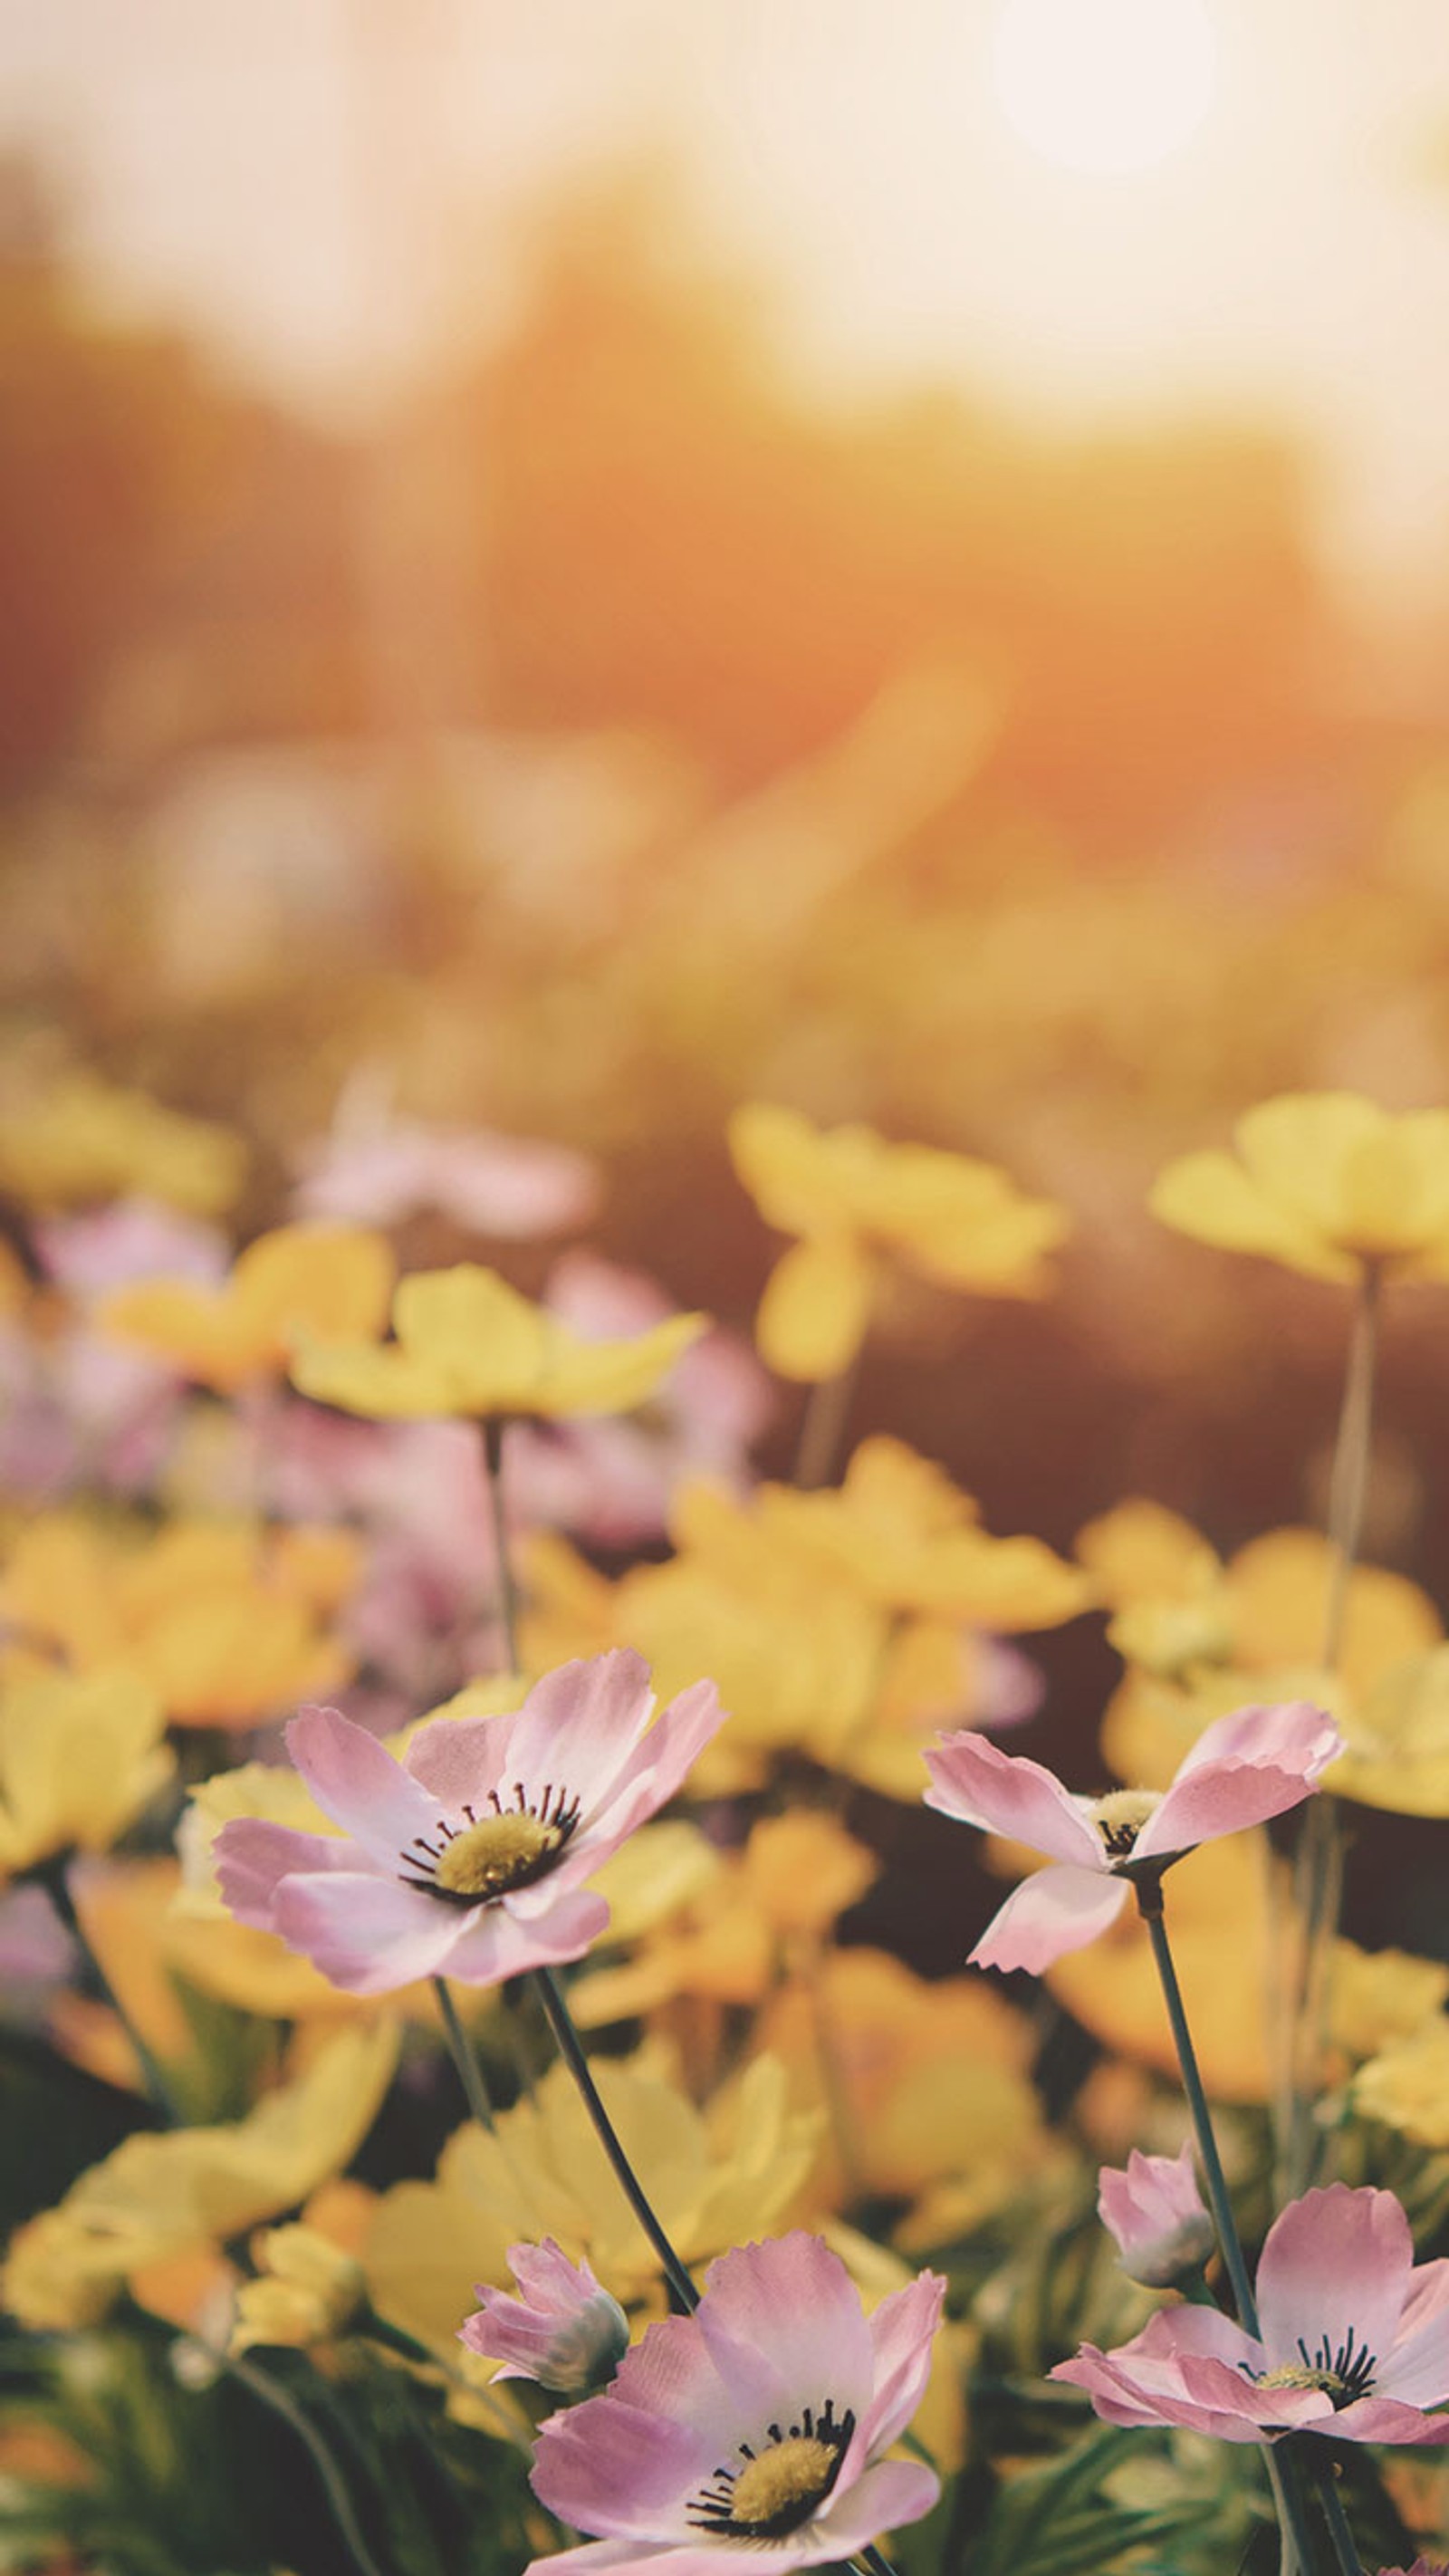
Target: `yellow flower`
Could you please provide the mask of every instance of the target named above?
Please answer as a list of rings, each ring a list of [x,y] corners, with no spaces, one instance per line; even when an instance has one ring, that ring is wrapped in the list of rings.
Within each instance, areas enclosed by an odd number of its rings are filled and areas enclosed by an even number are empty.
[[[350,1541],[331,1533],[314,1553],[295,1532],[269,1536],[252,1527],[178,1522],[153,1535],[88,1521],[80,1514],[56,1513],[37,1521],[17,1539],[0,1588],[0,1605],[18,1633],[61,1652],[80,1671],[123,1665],[143,1679],[174,1725],[249,1726],[305,1698],[326,1696],[350,1677],[354,1658],[318,1617],[335,1606],[337,1587],[353,1557]]]
[[[227,1129],[170,1111],[139,1092],[111,1086],[80,1069],[61,1076],[36,1099],[8,1102],[0,1122],[0,1186],[36,1208],[60,1208],[136,1192],[198,1216],[216,1215],[233,1205],[243,1182],[247,1157],[243,1141]]]
[[[572,2261],[585,2256],[621,2303],[638,2303],[657,2291],[659,2262],[629,2209],[565,2067],[555,2064],[529,2100],[500,2115],[491,2135],[470,2122],[445,2147],[434,2182],[398,2184],[381,2198],[363,2259],[372,2300],[378,2311],[451,2359],[474,2282],[508,2285],[507,2249],[512,2242],[552,2235]],[[763,2058],[700,2112],[646,2054],[631,2061],[596,2061],[593,2072],[606,2108],[667,2232],[685,2262],[693,2264],[768,2228],[793,2201],[808,2174],[819,2144],[819,2118],[787,2110],[784,2068]]]
[[[237,2353],[259,2344],[305,2348],[335,2336],[350,2323],[367,2296],[365,2278],[359,2259],[313,2225],[297,2223],[263,2232],[253,2246],[260,2276],[239,2285],[230,2349]]]
[[[821,1131],[798,1111],[757,1103],[738,1108],[729,1122],[729,1143],[737,1174],[769,1225],[802,1239],[783,1257],[768,1282],[757,1322],[757,1338],[765,1358],[781,1375],[809,1382],[836,1375],[851,1363],[866,1336],[882,1253],[932,1282],[983,1293],[1030,1297],[1042,1293],[1047,1283],[1043,1260],[1069,1230],[1066,1212],[1047,1202],[1025,1198],[1001,1169],[973,1158],[919,1145],[891,1145],[864,1125]]]
[[[473,1264],[409,1275],[399,1284],[393,1304],[393,1344],[308,1339],[293,1362],[292,1379],[304,1395],[373,1418],[563,1416],[627,1411],[645,1402],[707,1323],[701,1314],[680,1314],[629,1340],[585,1341],[555,1316],[520,1295],[496,1274]]]
[[[301,1223],[261,1235],[239,1254],[228,1279],[216,1287],[183,1279],[157,1278],[121,1287],[97,1304],[96,1321],[119,1337],[141,1344],[202,1384],[226,1394],[284,1371],[302,1337],[370,1338],[384,1328],[396,1265],[384,1238],[355,1228]]]
[[[1172,1163],[1161,1174],[1150,1195],[1151,1210],[1164,1222],[1213,1246],[1265,1256],[1305,1275],[1352,1284],[1370,1264],[1397,1278],[1449,1279],[1449,1110],[1393,1114],[1354,1093],[1290,1093],[1259,1104],[1236,1123],[1237,1158],[1224,1151],[1198,1151]]]
[[[1438,2013],[1411,2037],[1402,2039],[1360,2067],[1350,2087],[1353,2106],[1361,2116],[1378,2120],[1428,2149],[1449,2149],[1449,2019]]]
[[[96,1853],[108,1849],[171,1778],[175,1759],[164,1743],[164,1714],[153,1693],[133,1671],[101,1669],[86,1675],[24,1670],[0,1674],[0,1875],[27,1869],[57,1853],[77,1849]]]
[[[215,2245],[297,2205],[326,2177],[346,2166],[369,2130],[391,2078],[397,2051],[396,2029],[382,2023],[335,2037],[302,2077],[266,2096],[240,2123],[133,2135],[73,2185],[58,2206],[25,2224],[12,2242],[0,2280],[0,2300],[22,2323],[42,2330],[94,2320],[133,2273],[197,2246]]]
[[[1394,1813],[1432,1817],[1449,1817],[1449,1645],[1400,1660],[1352,1705],[1341,1718],[1349,1749],[1325,1776],[1324,1785],[1351,1800]]]
[[[1352,2062],[1366,2061],[1387,2047],[1416,2035],[1449,2002],[1449,1965],[1391,1949],[1372,1954],[1341,1938],[1332,1952],[1329,1992],[1330,2038],[1335,2049]]]

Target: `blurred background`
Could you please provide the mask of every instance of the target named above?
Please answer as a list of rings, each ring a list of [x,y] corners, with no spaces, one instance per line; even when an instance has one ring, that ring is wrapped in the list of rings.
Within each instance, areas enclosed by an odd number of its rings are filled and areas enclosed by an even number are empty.
[[[1001,1528],[1056,1541],[1128,1491],[1158,1494],[1228,1547],[1267,1523],[1318,1516],[1348,1316],[1339,1293],[1169,1238],[1142,1209],[1152,1173],[1275,1089],[1345,1085],[1401,1108],[1449,1100],[1449,15],[1425,0],[232,0],[10,0],[0,15],[0,1076],[11,1101],[69,1061],[244,1127],[257,1146],[246,1230],[275,1219],[299,1149],[357,1102],[582,1145],[606,1165],[603,1247],[732,1322],[747,1325],[773,1245],[728,1171],[722,1121],[750,1096],[989,1155],[1077,1216],[1057,1299],[1037,1309],[925,1297],[870,1357],[858,1410],[946,1460]],[[1369,1549],[1443,1592],[1449,1384],[1441,1290],[1394,1298]],[[765,1461],[790,1458],[793,1394]]]

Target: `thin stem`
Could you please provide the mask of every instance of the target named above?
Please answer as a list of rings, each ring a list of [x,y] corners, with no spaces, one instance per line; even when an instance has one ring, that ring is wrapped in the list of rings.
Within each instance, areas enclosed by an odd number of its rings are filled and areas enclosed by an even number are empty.
[[[1315,2448],[1309,2471],[1325,2517],[1341,2576],[1365,2576],[1342,2501],[1331,2461],[1321,2457]]]
[[[559,2052],[573,2077],[612,2168],[640,2224],[659,2258],[663,2271],[685,2313],[693,2313],[700,2298],[688,2272],[666,2234],[632,2168],[595,2085],[581,2043],[559,1983],[551,1970],[543,1966],[532,1972]]]
[[[812,1384],[802,1419],[794,1471],[794,1484],[805,1491],[824,1486],[830,1479],[842,1443],[857,1383],[861,1352],[859,1348],[841,1372]]]
[[[445,1979],[436,1975],[432,1980],[450,2051],[472,2114],[486,2132],[492,2134],[494,2129],[493,2108],[478,2059],[465,2031]]]
[[[509,1669],[514,1675],[521,1671],[518,1638],[518,1595],[512,1571],[505,1514],[502,1469],[503,1441],[506,1424],[502,1417],[488,1416],[482,1424],[485,1471],[495,1549],[497,1587]]]
[[[68,1931],[79,1947],[104,1998],[118,2020],[137,2058],[147,2090],[167,2127],[183,2125],[181,2110],[160,2061],[124,2006],[85,1929],[70,1889],[65,1855],[57,1854],[38,1867],[34,1874],[46,1888]]]
[[[1135,1881],[1139,1910],[1147,1926],[1194,2129],[1216,2231],[1240,2324],[1256,2341],[1260,2332],[1256,2306],[1167,1935],[1160,1875]],[[1282,2538],[1283,2576],[1291,2576],[1295,2562],[1302,2576],[1312,2576],[1314,2559],[1296,2479],[1287,2462],[1276,2459],[1271,2441],[1261,2445]]]
[[[328,2447],[299,2404],[282,2385],[244,2357],[217,2353],[214,2358],[261,2402],[288,2423],[309,2454],[339,2530],[362,2576],[385,2576],[360,2530],[346,2482]]]
[[[1325,2042],[1331,1950],[1339,1919],[1343,1873],[1342,1812],[1334,1796],[1320,1796],[1311,1802],[1301,1831],[1295,1870],[1300,1926],[1291,2016],[1291,2099],[1279,2142],[1280,2177],[1287,2197],[1302,2189],[1310,2179],[1314,2159],[1312,2119]],[[1333,1559],[1324,1616],[1322,1663],[1332,1672],[1341,1662],[1351,1583],[1361,1535],[1370,1466],[1382,1281],[1381,1264],[1366,1260],[1355,1307],[1330,1480],[1328,1534]]]

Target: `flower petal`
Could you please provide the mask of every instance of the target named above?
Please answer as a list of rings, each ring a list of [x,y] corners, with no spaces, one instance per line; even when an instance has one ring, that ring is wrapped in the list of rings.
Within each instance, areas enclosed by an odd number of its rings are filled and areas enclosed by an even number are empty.
[[[1263,1823],[1303,1801],[1312,1791],[1321,1772],[1344,1748],[1334,1720],[1309,1702],[1244,1707],[1209,1727],[1185,1760],[1164,1797],[1135,1840],[1134,1859],[1185,1851],[1207,1840]]]
[[[328,1707],[307,1707],[286,1728],[287,1749],[321,1810],[358,1842],[385,1870],[396,1871],[414,1838],[436,1828],[438,1813],[435,1800],[366,1729]]]
[[[710,2425],[658,2404],[637,2405],[621,2394],[619,2378],[608,2392],[548,2418],[541,2428],[530,2482],[541,2501],[564,2521],[599,2536],[653,2542],[676,2540],[687,2545],[696,2537],[685,2516],[690,2497],[728,2454],[722,2441],[712,2439]],[[686,2359],[697,2366],[694,2335]],[[678,2338],[671,2349],[685,2357],[685,2345]]]
[[[1051,1865],[1024,1881],[1006,1900],[969,1954],[969,1964],[1004,1969],[1022,1968],[1036,1974],[1067,1953],[1087,1945],[1114,1920],[1127,1896],[1127,1881],[1119,1876],[1062,1865]]]
[[[838,1231],[793,1245],[781,1258],[767,1282],[756,1320],[756,1340],[762,1356],[778,1375],[812,1384],[840,1374],[856,1357],[868,1330],[875,1272],[869,1255],[852,1233]]]
[[[333,1871],[356,1873],[358,1856],[355,1846],[343,1839],[309,1834],[264,1819],[242,1817],[227,1821],[218,1832],[213,1848],[213,1863],[223,1900],[238,1921],[266,1930],[273,1929],[277,1888],[287,1877]]]
[[[511,1724],[507,1764],[532,1789],[546,1780],[563,1784],[581,1803],[585,1818],[612,1787],[619,1769],[645,1732],[654,1704],[649,1667],[634,1649],[619,1648],[601,1655],[562,1664],[534,1685]]]
[[[834,2564],[858,2552],[879,2535],[901,2527],[929,2513],[941,2494],[940,2478],[922,2462],[891,2460],[873,2464],[848,2488],[838,2486],[823,2513],[787,2540],[784,2554],[763,2559],[764,2568]]]
[[[1325,2341],[1331,2358],[1353,2336],[1355,2347],[1383,2360],[1399,2333],[1413,2262],[1413,2246],[1407,2218],[1396,2197],[1388,2191],[1336,2184],[1307,2192],[1282,2212],[1268,2233],[1257,2269],[1257,2300],[1264,2347],[1275,2365],[1317,2359]]]
[[[867,2322],[874,2353],[875,2391],[859,2431],[866,2459],[887,2448],[907,2426],[916,2412],[930,2375],[933,2342],[940,2320],[946,2284],[942,2276],[927,2272],[879,2303]]]
[[[345,1991],[362,1994],[383,1993],[439,1971],[468,1917],[436,1898],[366,1871],[286,1877],[279,1885],[272,1910],[272,1927],[291,1947],[309,1957],[324,1976]]]
[[[462,1983],[487,1984],[503,1981],[538,1967],[565,1964],[582,1957],[608,1926],[609,1908],[604,1898],[583,1890],[559,1891],[545,1910],[525,1914],[515,1910],[515,1900],[508,1898],[483,1910],[446,1958],[443,1972]]]
[[[982,1733],[968,1731],[945,1736],[924,1754],[934,1785],[925,1794],[925,1803],[959,1820],[1027,1843],[1058,1861],[1105,1872],[1108,1859],[1100,1836],[1056,1776],[1034,1760],[1006,1755]]]
[[[705,2296],[696,2321],[721,2379],[757,2440],[772,2418],[798,2418],[802,2407],[834,2399],[837,2417],[850,2410],[860,2423],[871,2404],[875,2353],[859,2295],[841,2259],[817,2237],[798,2229],[780,2238],[734,2248],[711,2263],[705,2277]]]
[[[1261,1255],[1308,1276],[1353,1282],[1361,1267],[1354,1257],[1333,1248],[1297,1214],[1271,1200],[1229,1153],[1203,1150],[1172,1161],[1161,1173],[1148,1196],[1151,1212],[1160,1222],[1214,1247]]]

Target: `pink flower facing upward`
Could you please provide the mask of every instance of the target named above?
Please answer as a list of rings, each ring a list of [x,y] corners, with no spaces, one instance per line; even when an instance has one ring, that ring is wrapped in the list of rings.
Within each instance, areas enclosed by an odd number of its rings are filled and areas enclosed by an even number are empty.
[[[970,1954],[972,1964],[1039,1972],[1061,1956],[1089,1943],[1116,1918],[1133,1879],[1151,1878],[1201,1843],[1266,1821],[1302,1802],[1343,1746],[1333,1719],[1307,1702],[1245,1707],[1207,1727],[1164,1794],[1123,1788],[1096,1798],[1073,1796],[1053,1774],[1030,1759],[1009,1756],[978,1732],[952,1734],[924,1755],[934,1780],[925,1802],[958,1820],[1032,1844],[1056,1864],[1028,1878],[1003,1904]]]
[[[369,1733],[330,1708],[305,1709],[287,1730],[288,1750],[317,1803],[348,1839],[310,1834],[254,1818],[224,1825],[214,1848],[224,1901],[241,1921],[276,1932],[342,1989],[367,1995],[439,1974],[482,1985],[581,1956],[608,1922],[608,1904],[582,1884],[639,1825],[666,1803],[723,1719],[714,1685],[704,1680],[679,1695],[653,1726],[648,1667],[633,1651],[619,1650],[548,1673],[513,1715],[437,1720],[419,1730],[399,1763]]]
[[[1449,2443],[1449,2413],[1425,2412],[1449,2400],[1449,2259],[1414,2266],[1409,2221],[1389,2191],[1338,2184],[1309,2192],[1286,2208],[1269,2231],[1259,2263],[1256,2292],[1261,2334],[1255,2337],[1213,2307],[1186,2305],[1164,2310],[1129,2344],[1107,2353],[1089,2345],[1049,2374],[1087,2390],[1097,2415],[1116,2425],[1174,2424],[1237,2442],[1303,2429],[1373,2444]]]
[[[528,2576],[713,2576],[725,2556],[764,2575],[844,2561],[884,2531],[918,2519],[936,2502],[940,2482],[926,2466],[882,2457],[908,2424],[924,2390],[945,2283],[928,2272],[882,2302],[868,2321],[843,2263],[816,2237],[799,2232],[727,2252],[710,2266],[697,2312],[651,2325],[625,2357],[609,2390],[545,2421],[540,2433],[532,2481],[541,2500],[570,2525],[602,2537],[535,2563]]]
[[[1099,2176],[1098,2215],[1118,2244],[1123,2268],[1131,2279],[1150,2287],[1166,2287],[1203,2265],[1215,2244],[1214,2224],[1198,2192],[1191,2144],[1184,2144],[1177,2157],[1149,2155],[1132,2149],[1126,2169],[1103,2168]]]
[[[520,2243],[509,2248],[508,2261],[521,2295],[518,2299],[480,2283],[475,2290],[481,2306],[459,2329],[459,2340],[477,2355],[501,2362],[494,2378],[527,2377],[554,2391],[578,2396],[609,2382],[629,2345],[629,2324],[622,2308],[600,2284],[587,2261],[574,2265],[551,2237],[538,2244]]]

